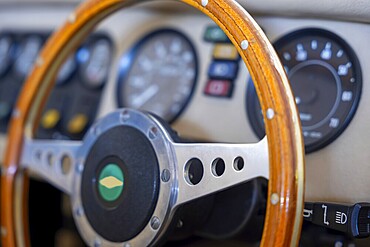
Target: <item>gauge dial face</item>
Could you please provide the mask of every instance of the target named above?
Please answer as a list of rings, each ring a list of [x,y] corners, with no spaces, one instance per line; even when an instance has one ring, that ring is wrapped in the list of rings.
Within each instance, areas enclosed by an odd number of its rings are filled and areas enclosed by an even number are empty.
[[[104,39],[100,39],[96,41],[90,46],[81,48],[78,52],[78,56],[80,64],[81,62],[82,76],[83,80],[86,86],[93,89],[101,88],[106,80],[108,76],[110,65],[111,58],[112,54],[111,48],[111,44],[108,40]]]
[[[122,57],[121,64],[121,71],[118,86],[118,105],[121,107],[126,107],[148,111],[154,113],[169,122],[173,121],[181,112],[185,107],[189,101],[193,92],[195,85],[197,73],[197,60],[195,51],[190,41],[182,34],[173,30],[161,30],[150,34],[142,39],[129,53]]]
[[[6,72],[10,65],[11,61],[11,57],[12,39],[8,36],[4,36],[0,37],[0,76],[4,74]]]
[[[348,44],[338,36],[327,31],[316,29],[304,29],[288,35],[276,42],[275,47],[289,78],[299,112],[303,130],[306,152],[311,152],[319,149],[329,144],[340,135],[347,126],[352,118],[357,108],[361,93],[362,83],[360,66],[356,56]],[[263,119],[260,106],[252,82],[251,82],[248,89],[247,104],[249,118],[253,128],[258,136],[261,138],[265,135]]]

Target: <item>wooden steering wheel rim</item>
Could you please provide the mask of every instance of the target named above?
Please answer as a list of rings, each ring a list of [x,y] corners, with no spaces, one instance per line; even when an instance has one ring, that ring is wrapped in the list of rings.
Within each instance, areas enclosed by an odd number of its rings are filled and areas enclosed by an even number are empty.
[[[216,22],[228,36],[237,49],[248,68],[254,82],[263,112],[268,140],[270,166],[267,210],[261,246],[297,246],[301,230],[304,192],[304,151],[299,118],[294,100],[286,74],[273,48],[260,28],[246,10],[233,0],[181,0],[185,3],[197,8]],[[72,51],[82,42],[98,23],[119,9],[139,2],[139,0],[88,0],[80,5],[69,17],[65,24],[57,31],[50,38],[37,59],[35,66],[22,91],[13,114],[9,130],[8,143],[1,180],[1,233],[3,246],[13,247],[18,246],[29,246],[27,214],[26,204],[28,179],[24,170],[20,169],[19,162],[25,137],[33,137],[40,118],[41,110],[52,89],[58,69]]]

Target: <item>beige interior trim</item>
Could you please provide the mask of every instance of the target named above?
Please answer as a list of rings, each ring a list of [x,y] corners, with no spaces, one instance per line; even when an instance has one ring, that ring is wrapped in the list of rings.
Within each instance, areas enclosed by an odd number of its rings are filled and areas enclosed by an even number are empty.
[[[273,15],[303,17],[326,19],[341,20],[354,21],[359,22],[370,23],[370,1],[366,0],[312,0],[310,1],[302,0],[238,0],[239,3],[253,14]],[[47,3],[55,5],[56,4],[60,4],[64,5],[69,4],[76,5],[82,2],[82,0],[0,0],[0,4],[12,4],[12,5],[21,3],[26,4],[40,4],[44,5]],[[166,5],[166,2],[161,5]]]

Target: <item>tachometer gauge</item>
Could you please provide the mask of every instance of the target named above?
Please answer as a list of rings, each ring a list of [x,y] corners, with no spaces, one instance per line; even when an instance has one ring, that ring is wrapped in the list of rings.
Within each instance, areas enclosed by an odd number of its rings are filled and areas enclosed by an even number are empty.
[[[99,39],[94,41],[92,45],[85,47],[81,48],[78,52],[78,58],[81,65],[81,73],[84,84],[88,87],[94,89],[101,88],[106,80],[108,75],[111,59],[112,54],[111,47],[111,43],[106,39]]]
[[[173,121],[181,112],[187,104],[193,92],[195,85],[197,73],[197,59],[195,51],[189,39],[177,31],[171,30],[160,30],[150,34],[145,37],[128,53],[122,57],[120,74],[118,86],[118,105],[121,107],[127,107],[144,110],[155,113],[164,119],[169,122]]]
[[[15,70],[18,75],[22,77],[26,77],[30,71],[34,63],[42,46],[44,41],[42,37],[36,36],[29,36],[25,40],[24,39],[20,45],[18,56],[15,63]]]
[[[10,36],[5,35],[0,37],[0,76],[4,75],[4,74],[8,69],[10,65],[11,61],[11,52],[13,44],[12,40]]]
[[[357,58],[353,51],[347,43],[336,35],[330,32],[318,29],[305,29],[290,34],[277,41],[275,47],[287,73],[294,93],[296,103],[298,107],[303,130],[303,134],[305,142],[306,152],[311,152],[319,149],[329,144],[341,134],[348,125],[356,110],[359,102],[362,86],[361,69]],[[247,104],[249,119],[257,135],[261,138],[264,136],[264,125],[260,106],[252,83],[250,83],[247,98]]]

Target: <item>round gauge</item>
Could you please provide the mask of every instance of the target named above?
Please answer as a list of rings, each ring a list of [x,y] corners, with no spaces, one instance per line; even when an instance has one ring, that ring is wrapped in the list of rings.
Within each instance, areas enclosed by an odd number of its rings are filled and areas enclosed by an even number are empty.
[[[12,40],[10,36],[5,35],[0,37],[0,76],[4,75],[4,74],[8,69],[10,65],[11,61],[11,52],[13,44]]]
[[[304,140],[307,153],[320,149],[334,141],[344,130],[348,125],[356,110],[359,102],[362,86],[361,69],[357,58],[353,51],[347,43],[335,34],[321,29],[304,29],[292,33],[275,42],[275,47],[289,78],[299,112],[302,125]],[[249,85],[247,100],[247,108],[250,121],[253,128],[257,135],[261,138],[265,135],[263,119],[258,99],[252,81]]]
[[[19,50],[18,56],[15,62],[15,70],[18,75],[22,77],[23,77],[27,76],[31,69],[43,44],[43,40],[41,37],[37,36],[30,36],[23,40],[20,45]]]
[[[118,105],[121,107],[126,107],[148,111],[153,113],[161,117],[168,122],[172,122],[183,110],[189,101],[194,90],[197,73],[197,60],[196,53],[189,39],[178,31],[165,29],[157,31],[150,34],[145,37],[128,53],[122,57],[118,87]]]
[[[63,65],[60,70],[58,76],[57,75],[56,85],[62,85],[66,83],[76,69],[77,64],[74,55],[71,55]]]
[[[102,87],[105,82],[107,78],[110,66],[111,56],[112,58],[111,49],[111,44],[108,40],[104,39],[100,39],[93,42],[91,46],[81,48],[78,52],[78,58],[81,65],[81,73],[83,81],[87,87],[94,89]]]

